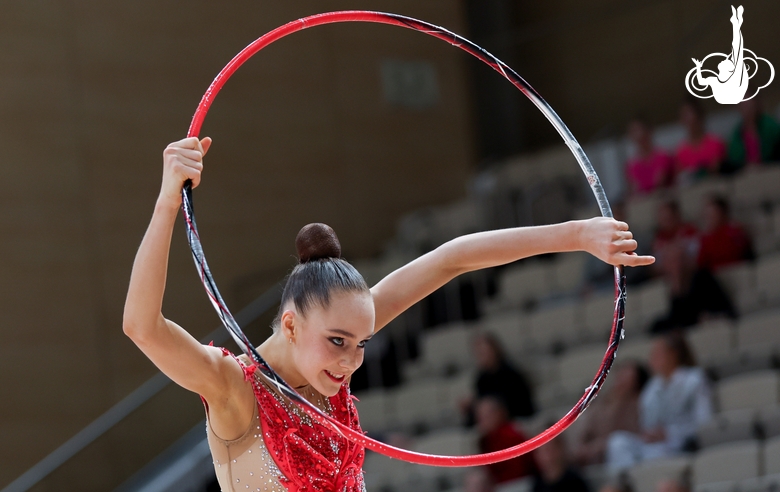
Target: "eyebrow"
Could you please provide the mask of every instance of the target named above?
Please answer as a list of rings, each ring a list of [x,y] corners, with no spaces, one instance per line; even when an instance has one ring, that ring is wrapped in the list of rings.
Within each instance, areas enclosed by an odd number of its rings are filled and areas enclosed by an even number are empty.
[[[355,335],[345,330],[340,329],[336,328],[332,328],[328,330],[328,331],[334,334],[340,335],[347,338],[353,339],[358,338]],[[372,338],[373,334],[365,338],[365,340]]]

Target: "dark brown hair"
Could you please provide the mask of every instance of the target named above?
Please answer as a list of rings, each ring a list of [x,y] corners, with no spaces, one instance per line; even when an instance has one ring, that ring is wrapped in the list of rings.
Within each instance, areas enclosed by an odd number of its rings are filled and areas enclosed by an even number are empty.
[[[298,234],[295,241],[298,258],[298,263],[288,277],[283,292],[279,311],[273,325],[275,331],[280,325],[281,316],[286,305],[292,301],[298,313],[303,317],[312,306],[328,307],[332,293],[339,292],[369,292],[368,286],[360,273],[349,263],[341,257],[341,245],[333,229],[325,224],[313,223],[303,227]]]
[[[675,330],[666,334],[662,337],[667,347],[674,353],[678,363],[680,366],[689,367],[696,366],[696,361],[692,351],[685,338],[680,331]]]

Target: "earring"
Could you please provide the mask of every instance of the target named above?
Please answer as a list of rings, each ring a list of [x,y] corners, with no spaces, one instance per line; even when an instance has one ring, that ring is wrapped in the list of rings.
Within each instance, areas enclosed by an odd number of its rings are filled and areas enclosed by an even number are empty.
[[[291,337],[287,340],[289,340],[289,344],[292,344],[293,342],[292,337]]]

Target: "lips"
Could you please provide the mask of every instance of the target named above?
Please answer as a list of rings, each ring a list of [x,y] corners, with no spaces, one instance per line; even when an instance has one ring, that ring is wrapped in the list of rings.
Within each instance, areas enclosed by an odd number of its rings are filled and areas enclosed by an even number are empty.
[[[324,370],[325,374],[333,381],[336,383],[340,383],[344,381],[345,377],[345,375],[343,374],[333,373],[327,370]]]

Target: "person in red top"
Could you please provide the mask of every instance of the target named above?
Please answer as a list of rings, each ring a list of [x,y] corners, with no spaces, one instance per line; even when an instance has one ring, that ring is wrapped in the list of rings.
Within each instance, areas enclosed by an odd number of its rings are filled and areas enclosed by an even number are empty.
[[[705,231],[702,235],[698,259],[698,267],[714,272],[721,268],[741,261],[753,259],[752,247],[750,238],[742,226],[730,220],[729,206],[724,198],[716,196],[710,196],[705,204],[704,213]]]
[[[686,139],[678,147],[675,154],[675,162],[676,184],[684,186],[695,182],[707,175],[717,174],[721,164],[726,159],[726,145],[722,140],[713,134],[705,133],[703,110],[697,99],[690,98],[686,100],[680,110],[680,121],[685,126],[687,134]]]
[[[713,274],[720,268],[754,258],[750,239],[744,228],[730,220],[728,203],[722,197],[712,196],[707,199],[704,209],[704,231],[699,238],[699,248],[695,267],[687,282],[669,283],[672,294],[670,314],[655,323],[651,331],[658,333],[694,325],[709,316],[725,316],[736,319],[737,314],[731,299]]]
[[[658,189],[668,187],[672,183],[674,168],[674,161],[672,157],[662,150],[653,147],[652,136],[652,131],[649,125],[641,118],[636,118],[628,124],[628,135],[636,149],[636,156],[628,161],[626,169],[627,177],[632,195],[640,195],[649,194]]]
[[[677,202],[669,201],[662,204],[658,209],[657,220],[658,226],[651,250],[657,259],[652,269],[655,274],[664,278],[669,286],[673,295],[677,296],[681,295],[688,289],[695,265],[695,261],[698,247],[698,232],[695,226],[683,220]]]
[[[479,444],[480,452],[487,453],[502,450],[524,442],[527,437],[510,421],[507,407],[498,396],[485,396],[478,401],[475,408],[476,425],[480,435]],[[535,470],[534,462],[530,455],[527,454],[507,461],[492,464],[485,466],[494,484],[500,484],[531,475]]]

